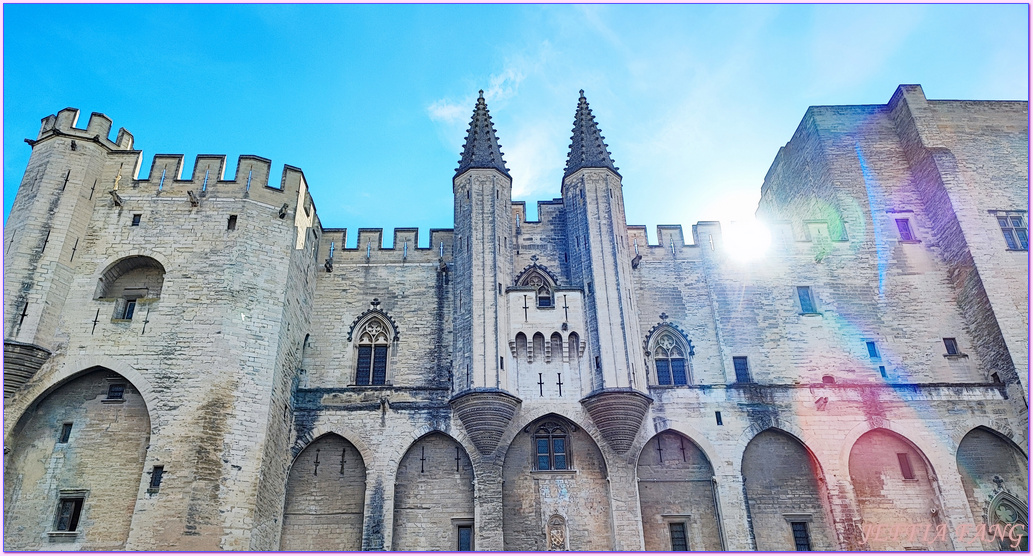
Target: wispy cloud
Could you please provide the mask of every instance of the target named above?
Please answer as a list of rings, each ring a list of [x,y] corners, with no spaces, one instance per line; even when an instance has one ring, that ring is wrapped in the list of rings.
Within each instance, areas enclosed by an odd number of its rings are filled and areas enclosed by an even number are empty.
[[[431,120],[449,125],[454,125],[458,123],[462,123],[468,115],[467,112],[471,109],[469,106],[445,99],[439,99],[427,107],[427,112]]]

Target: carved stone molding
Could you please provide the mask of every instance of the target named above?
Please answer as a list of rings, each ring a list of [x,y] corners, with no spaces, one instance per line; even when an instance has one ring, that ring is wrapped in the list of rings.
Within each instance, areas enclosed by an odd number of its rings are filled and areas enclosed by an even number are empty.
[[[482,455],[492,454],[497,448],[502,435],[512,420],[521,402],[519,398],[498,389],[474,389],[456,395],[449,402],[453,410],[463,425],[467,434]]]
[[[624,454],[630,449],[637,435],[649,406],[653,400],[648,396],[632,389],[622,388],[598,390],[582,399],[581,403],[610,447],[619,454]]]

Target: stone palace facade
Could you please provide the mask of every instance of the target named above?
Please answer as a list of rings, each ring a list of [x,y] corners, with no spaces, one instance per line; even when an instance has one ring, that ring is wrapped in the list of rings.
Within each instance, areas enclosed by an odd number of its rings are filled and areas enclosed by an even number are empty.
[[[536,222],[511,197],[511,179],[483,97],[478,99],[454,178],[454,230],[432,230],[425,244],[412,228],[395,229],[388,248],[382,229],[359,229],[347,248],[347,230],[322,226],[301,169],[288,166],[277,177],[266,158],[242,155],[228,178],[225,156],[200,155],[186,177],[182,155],[155,155],[148,170],[131,134],[96,112],[82,128],[72,108],[44,118],[4,233],[4,548],[10,550],[578,550],[975,550],[1024,547],[1028,513],[1028,102],[928,100],[919,85],[901,85],[885,105],[811,107],[765,177],[757,215],[773,230],[768,256],[745,265],[730,257],[717,222],[659,227],[652,245],[644,227],[626,225],[622,180],[583,93],[579,100],[559,198],[539,203]]]

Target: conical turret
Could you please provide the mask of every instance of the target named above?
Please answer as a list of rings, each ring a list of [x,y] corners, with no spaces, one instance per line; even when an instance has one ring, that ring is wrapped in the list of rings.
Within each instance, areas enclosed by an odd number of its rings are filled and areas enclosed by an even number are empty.
[[[456,170],[456,176],[472,168],[483,168],[496,169],[508,177],[509,176],[490,116],[481,90],[476,104],[460,161],[459,166]]]
[[[581,90],[573,128],[570,149],[568,155],[564,178],[583,168],[607,168],[617,173],[618,168],[614,164],[606,145],[589,106],[583,90]]]

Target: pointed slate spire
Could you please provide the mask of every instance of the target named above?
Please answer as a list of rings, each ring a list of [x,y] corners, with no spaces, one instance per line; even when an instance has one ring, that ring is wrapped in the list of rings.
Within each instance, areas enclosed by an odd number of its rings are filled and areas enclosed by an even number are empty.
[[[510,177],[504,161],[492,122],[481,89],[467,134],[463,151],[456,172],[456,176],[472,168],[483,168],[496,169],[508,177]]]
[[[607,149],[586,98],[583,90],[581,90],[573,127],[570,147],[565,171],[564,178],[583,168],[607,168],[619,174]]]

